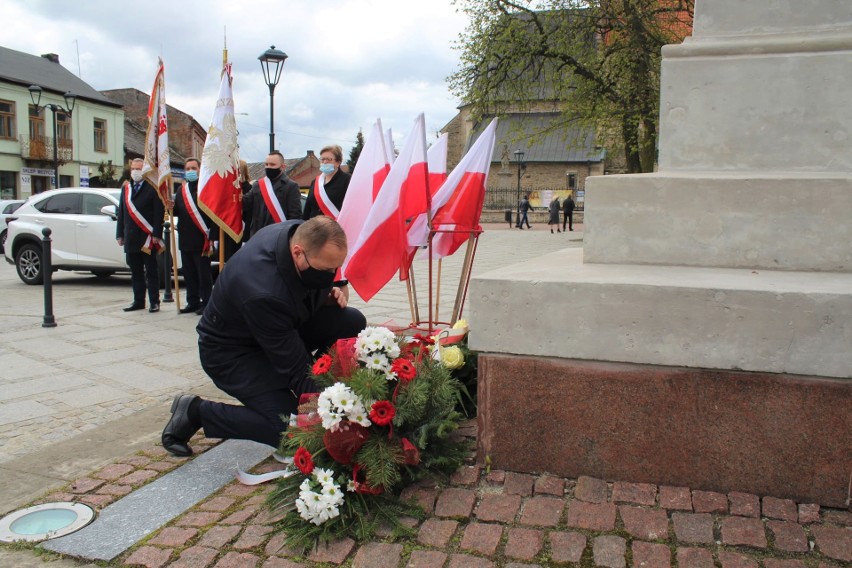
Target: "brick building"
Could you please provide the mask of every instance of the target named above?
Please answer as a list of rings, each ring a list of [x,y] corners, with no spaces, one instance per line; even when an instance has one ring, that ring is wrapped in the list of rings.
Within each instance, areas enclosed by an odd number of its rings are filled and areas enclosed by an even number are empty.
[[[320,162],[313,150],[307,150],[306,156],[288,159],[285,156],[285,172],[288,177],[298,183],[300,188],[304,190],[309,189],[320,172],[319,170]],[[263,176],[265,167],[263,162],[248,163],[250,179],[255,180]],[[341,169],[345,169],[345,165]]]

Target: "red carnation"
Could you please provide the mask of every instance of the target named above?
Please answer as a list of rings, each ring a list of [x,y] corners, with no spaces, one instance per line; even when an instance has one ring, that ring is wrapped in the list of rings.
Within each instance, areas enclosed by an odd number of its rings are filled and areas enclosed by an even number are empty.
[[[310,475],[314,468],[314,463],[312,459],[312,456],[308,450],[300,446],[294,455],[294,463],[301,472],[305,475]]]
[[[395,373],[400,380],[404,382],[408,382],[414,379],[416,375],[416,370],[412,362],[403,358],[396,358],[391,365],[391,370]]]
[[[325,354],[318,359],[313,363],[312,369],[312,373],[315,375],[321,375],[327,373],[330,369],[332,364],[332,360],[330,356]]]
[[[379,426],[385,426],[390,424],[395,414],[395,409],[391,402],[384,400],[373,403],[369,416],[370,420],[375,424]]]

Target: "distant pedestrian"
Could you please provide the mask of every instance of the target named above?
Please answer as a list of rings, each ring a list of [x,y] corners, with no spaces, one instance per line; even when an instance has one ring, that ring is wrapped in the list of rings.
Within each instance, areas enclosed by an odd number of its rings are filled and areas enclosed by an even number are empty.
[[[522,229],[524,228],[523,225],[526,224],[527,228],[531,228],[528,219],[528,213],[531,208],[529,200],[529,194],[525,194],[523,198],[520,203],[520,212],[521,214],[518,220],[517,228]]]
[[[548,223],[550,226],[550,232],[553,233],[553,225],[556,225],[556,232],[561,234],[561,230],[559,228],[559,220],[560,206],[559,199],[558,195],[555,195],[549,206],[549,218]]]
[[[575,208],[575,203],[570,195],[563,201],[563,224],[562,229],[564,233],[566,224],[567,221],[569,231],[573,231],[573,212]]]

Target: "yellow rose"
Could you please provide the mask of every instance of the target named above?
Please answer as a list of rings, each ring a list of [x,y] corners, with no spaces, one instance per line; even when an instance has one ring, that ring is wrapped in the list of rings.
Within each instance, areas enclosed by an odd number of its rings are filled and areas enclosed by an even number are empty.
[[[441,359],[444,366],[448,369],[452,370],[460,368],[464,365],[464,357],[460,348],[456,346],[450,346],[441,348]]]
[[[465,333],[469,332],[469,327],[468,322],[464,319],[460,319],[456,321],[456,323],[451,327],[454,329],[459,329],[464,330]]]

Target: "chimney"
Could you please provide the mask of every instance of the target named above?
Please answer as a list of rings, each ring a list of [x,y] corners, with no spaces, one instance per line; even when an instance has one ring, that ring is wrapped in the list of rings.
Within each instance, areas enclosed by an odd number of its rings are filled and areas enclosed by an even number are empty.
[[[54,53],[46,53],[48,54],[43,54],[40,56],[54,63],[59,64],[59,58],[58,54]]]
[[[314,151],[312,150],[307,150],[307,156],[309,157],[313,157],[314,155]]]

